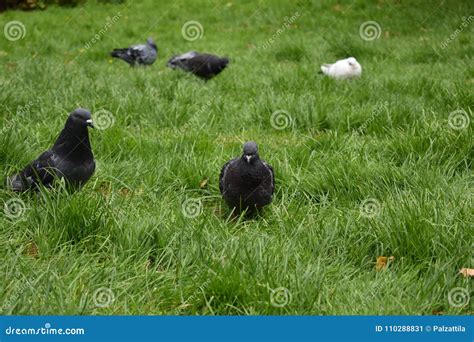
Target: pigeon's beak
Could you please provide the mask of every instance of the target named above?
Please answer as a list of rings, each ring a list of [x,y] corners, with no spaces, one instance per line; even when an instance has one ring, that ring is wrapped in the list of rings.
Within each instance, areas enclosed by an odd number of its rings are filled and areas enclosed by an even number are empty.
[[[251,163],[249,162],[251,161],[253,156],[251,155],[245,155],[245,156],[247,163]]]
[[[95,128],[93,122],[93,120],[92,119],[88,119],[87,121],[86,119],[87,126],[92,127],[90,128]]]

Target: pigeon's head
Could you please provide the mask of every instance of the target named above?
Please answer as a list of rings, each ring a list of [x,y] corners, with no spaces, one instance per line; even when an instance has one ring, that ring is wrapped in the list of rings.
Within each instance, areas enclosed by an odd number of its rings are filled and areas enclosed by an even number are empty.
[[[74,127],[86,127],[88,126],[94,128],[93,122],[91,117],[91,113],[87,110],[82,108],[79,108],[70,113],[69,117],[67,121],[67,125]]]
[[[178,59],[179,59],[177,55],[174,55],[174,56],[170,58],[170,59],[166,65],[172,69],[175,69],[179,66],[177,65]]]
[[[220,69],[222,69],[226,68],[230,61],[229,60],[227,57],[222,57],[220,60]]]
[[[346,60],[350,67],[355,70],[361,69],[361,67],[357,60],[353,57],[350,57],[346,59]]]
[[[252,141],[248,141],[250,142],[246,142],[243,146],[243,151],[242,160],[249,164],[253,162],[254,161],[259,159],[258,151],[258,147],[256,143]]]
[[[147,40],[147,44],[154,48],[156,51],[157,47],[157,46],[154,41],[150,36]]]

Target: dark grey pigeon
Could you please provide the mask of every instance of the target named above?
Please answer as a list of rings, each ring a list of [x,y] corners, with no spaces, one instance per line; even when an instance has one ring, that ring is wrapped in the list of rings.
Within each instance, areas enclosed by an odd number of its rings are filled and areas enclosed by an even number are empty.
[[[251,213],[271,203],[274,190],[274,173],[272,167],[260,159],[256,142],[246,142],[243,146],[243,153],[241,157],[233,159],[226,163],[223,167],[220,174],[219,185],[221,193],[226,203],[232,208],[240,212],[247,209]]]
[[[126,48],[122,48],[114,49],[111,53],[111,57],[119,58],[123,60],[132,66],[141,65],[150,65],[154,63],[157,57],[157,47],[152,38],[148,38],[146,44],[133,45],[133,46]]]
[[[207,81],[217,75],[225,69],[229,62],[229,59],[225,57],[219,57],[214,55],[208,54],[202,54],[195,51],[191,51],[184,54],[178,56],[174,56],[168,61],[167,65],[171,68],[175,69],[179,68],[187,72],[190,72],[199,77]]]
[[[89,139],[88,128],[93,126],[90,112],[85,109],[80,108],[75,110],[70,114],[62,131],[51,149],[41,154],[39,157],[18,173],[8,178],[7,184],[11,190],[21,192],[35,188],[39,185],[51,186],[55,178],[64,178],[67,184],[77,189],[87,182],[94,172],[95,168],[95,162],[93,156]]]

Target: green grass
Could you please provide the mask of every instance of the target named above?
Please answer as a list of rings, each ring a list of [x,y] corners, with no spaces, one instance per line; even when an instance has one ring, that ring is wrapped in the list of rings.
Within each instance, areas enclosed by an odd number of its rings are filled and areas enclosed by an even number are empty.
[[[52,144],[70,111],[79,106],[113,113],[116,122],[108,129],[90,131],[98,169],[81,192],[70,194],[62,190],[20,196],[0,189],[1,204],[15,198],[24,202],[26,209],[19,219],[0,217],[0,306],[2,314],[433,314],[468,314],[473,312],[473,300],[462,307],[450,306],[447,293],[458,286],[472,293],[472,281],[457,274],[461,267],[473,267],[473,140],[474,68],[473,21],[442,50],[441,45],[463,23],[462,18],[474,14],[471,1],[420,2],[407,6],[395,1],[324,2],[294,1],[201,1],[170,3],[149,0],[128,2],[126,6],[94,3],[75,8],[52,7],[40,12],[7,12],[0,15],[0,25],[19,19],[26,27],[25,39],[9,41],[0,35],[1,118],[0,155],[3,176],[14,173]],[[241,152],[241,144],[248,139],[258,141],[261,154],[276,170],[276,193],[273,202],[257,220],[232,220],[219,195],[218,178],[221,165]],[[231,65],[220,75],[207,83],[164,66],[171,54],[194,50],[230,57]],[[148,35],[156,39],[160,57],[151,68],[132,68],[106,54],[113,48],[144,41]],[[318,76],[319,64],[354,55],[364,67],[361,80],[338,82]],[[182,38],[181,27],[189,20],[198,20],[205,30],[202,39],[191,42]],[[359,25],[373,19],[383,28],[379,40],[365,41],[359,35]],[[285,109],[291,117],[289,128],[278,130],[271,126],[271,114]],[[183,216],[182,205],[189,198],[202,202],[202,213],[194,219]],[[460,109],[471,122],[458,131],[448,125],[449,113]],[[104,308],[94,304],[94,293],[103,287],[112,292],[115,300]],[[272,289],[287,288],[292,300],[283,307],[272,305]],[[89,50],[83,47],[119,11],[121,17]],[[384,271],[374,270],[377,256],[395,256],[393,263]],[[264,49],[263,45],[298,11],[299,17]],[[360,206],[371,198],[376,204],[374,215],[364,216]],[[27,106],[22,116],[16,111]]]

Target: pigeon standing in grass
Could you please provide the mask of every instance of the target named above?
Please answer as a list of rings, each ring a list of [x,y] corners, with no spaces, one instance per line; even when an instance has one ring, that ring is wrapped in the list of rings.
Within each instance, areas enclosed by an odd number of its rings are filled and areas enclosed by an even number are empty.
[[[111,56],[117,58],[121,59],[128,63],[130,66],[143,65],[150,65],[154,63],[157,57],[157,47],[152,38],[148,38],[146,44],[133,45],[133,46],[126,48],[121,48],[115,49],[111,52]]]
[[[223,167],[220,174],[219,185],[221,193],[226,203],[232,208],[235,208],[239,212],[246,210],[253,212],[271,203],[274,190],[274,173],[272,167],[260,159],[256,142],[246,142],[243,146],[243,153],[241,157],[233,159],[226,163]]]
[[[55,178],[64,178],[67,184],[77,189],[87,182],[94,172],[95,168],[95,163],[89,139],[88,128],[93,126],[90,112],[84,109],[79,108],[70,113],[65,125],[59,136],[51,149],[43,153],[35,160],[20,172],[8,178],[8,185],[11,190],[21,192],[31,189],[37,188],[38,185],[51,186]]]
[[[190,72],[199,77],[207,81],[217,75],[225,69],[229,62],[229,59],[225,57],[219,57],[214,55],[208,54],[202,54],[195,51],[191,51],[181,55],[174,56],[168,61],[167,65],[174,69],[179,68],[187,72]]]
[[[362,70],[361,66],[354,57],[349,57],[349,58],[337,61],[333,64],[323,64],[321,67],[321,72],[326,75],[332,78],[337,79],[349,79],[361,76]]]

